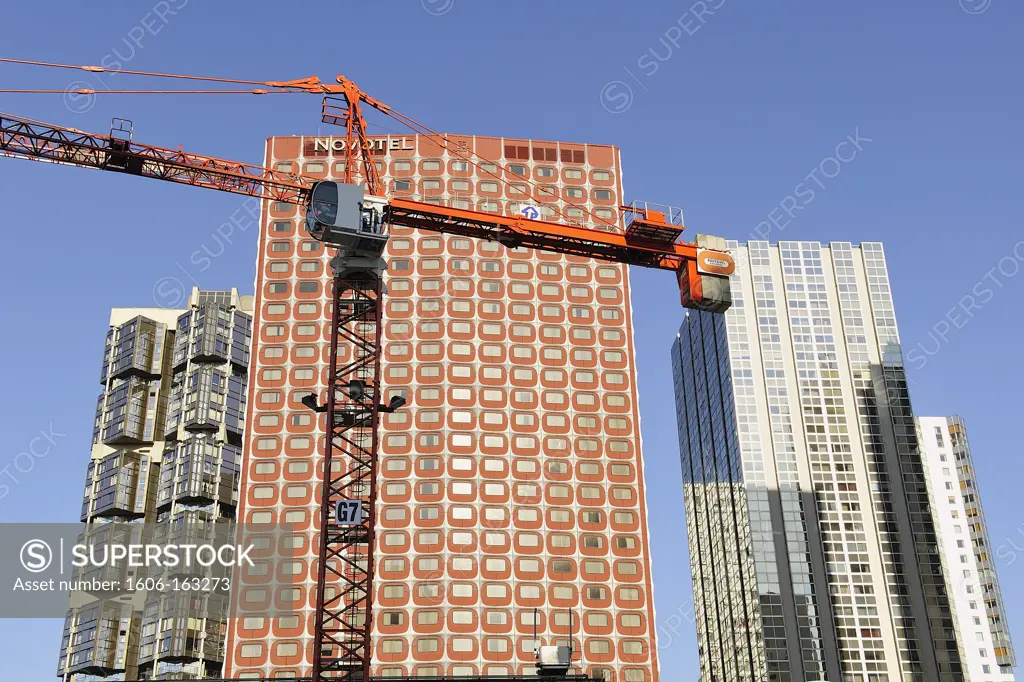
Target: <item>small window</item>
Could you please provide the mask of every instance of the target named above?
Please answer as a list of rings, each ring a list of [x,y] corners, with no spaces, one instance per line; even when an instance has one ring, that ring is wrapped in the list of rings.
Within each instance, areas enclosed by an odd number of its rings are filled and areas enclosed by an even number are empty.
[[[615,542],[616,548],[630,550],[635,549],[636,545],[636,538],[629,536],[615,536]]]
[[[240,658],[257,658],[262,656],[263,648],[262,644],[243,644],[240,649]]]
[[[512,164],[508,166],[508,170],[513,174],[523,177],[528,177],[528,171],[526,166],[518,164]]]
[[[565,177],[568,179],[578,180],[583,178],[583,174],[582,170],[575,168],[570,168],[564,170]]]
[[[412,187],[412,184],[410,180],[394,180],[394,187],[395,191],[410,191]]]
[[[551,570],[552,574],[571,574],[573,571],[573,562],[568,560],[554,560],[551,564]]]

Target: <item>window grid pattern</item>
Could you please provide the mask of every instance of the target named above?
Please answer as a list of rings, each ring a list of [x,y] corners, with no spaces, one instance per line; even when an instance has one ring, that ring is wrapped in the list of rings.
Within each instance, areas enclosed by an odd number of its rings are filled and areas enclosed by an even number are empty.
[[[810,465],[843,674],[856,681],[886,682],[889,678],[867,542],[867,530],[854,468],[852,449],[847,427],[846,401],[840,376],[835,336],[826,288],[820,243],[814,242],[781,242],[779,246],[789,314],[790,329],[801,397],[802,420]]]
[[[993,561],[988,549],[991,545],[982,509],[975,470],[964,422],[960,417],[949,417],[948,421],[948,431],[965,509],[966,522],[969,529],[987,620],[990,626],[993,653],[1001,673],[1011,672],[1016,663],[1008,630],[1004,605]]]
[[[765,635],[772,614],[755,576],[751,531],[731,387],[726,324],[721,315],[689,312],[672,348],[673,377],[675,381],[677,422],[683,473],[684,494],[702,682],[717,680],[765,680],[770,670],[785,674],[773,659],[778,652],[765,650]]]
[[[543,643],[568,642],[568,609],[574,609],[573,634],[586,671],[617,680],[656,681],[652,606],[626,268],[579,258],[506,249],[500,245],[397,228],[391,232],[382,370],[389,393],[405,392],[410,406],[382,419],[375,616],[375,674],[505,674],[532,670],[532,608],[541,609]],[[289,520],[313,543],[316,468],[323,449],[319,423],[297,401],[321,384],[328,362],[321,288],[329,284],[328,254],[303,234],[296,215],[283,206],[265,215],[258,277],[256,370],[252,390],[254,432],[245,455],[245,484],[240,507],[246,520]],[[545,180],[555,193],[508,194],[483,170],[470,167],[414,137],[413,150],[380,157],[382,176],[395,195],[467,208],[516,213],[525,201],[538,204],[545,219],[559,220],[558,211],[598,230],[617,220],[617,152],[591,146],[577,156],[505,162],[512,173]],[[312,561],[299,569],[308,576],[295,607],[298,627],[283,632],[275,621],[236,623],[229,634],[233,675],[289,674],[309,669],[311,636],[305,628],[315,595]],[[268,162],[338,178],[344,160],[270,151]],[[270,644],[283,639],[296,645],[295,654],[283,655]],[[289,138],[273,138],[270,149],[283,149]],[[482,154],[480,138],[464,138]]]
[[[151,441],[160,435],[156,426],[164,421],[168,401],[169,383],[161,380],[163,375],[169,373],[171,348],[167,348],[167,339],[172,333],[165,324],[140,316],[108,331],[101,377],[105,390],[98,398],[93,442],[113,446]]]
[[[893,504],[891,478],[887,459],[888,451],[883,435],[878,392],[881,383],[877,364],[872,366],[860,284],[857,279],[852,244],[836,243],[831,248],[834,274],[847,348],[847,359],[856,394],[858,424],[867,465],[866,470],[872,493],[873,514],[879,538],[879,548],[884,564],[888,597],[894,613],[893,624],[900,643],[901,661],[910,656],[916,657],[919,644],[912,617],[901,615],[900,605],[908,603],[910,596],[896,510]],[[883,406],[887,396],[883,391],[881,399]],[[877,273],[869,273],[869,277],[877,277]],[[889,338],[888,328],[884,333]]]
[[[898,461],[903,494],[909,518],[916,570],[922,587],[924,603],[930,607],[921,612],[924,628],[904,609],[895,612],[902,668],[909,680],[938,679],[942,682],[959,680],[962,675],[962,667],[946,589],[928,497],[928,493],[910,400],[884,254],[881,243],[864,243],[861,248],[868,287],[870,307],[882,363],[880,386],[884,388],[886,412],[895,440],[895,453]],[[929,675],[927,659],[922,666],[921,641],[930,635],[928,650],[933,651],[937,672]],[[895,571],[906,575],[911,568]]]
[[[790,300],[780,298],[772,272],[768,242],[750,242],[747,247],[757,320],[764,388],[766,395],[778,494],[797,624],[800,637],[799,646],[802,674],[809,679],[826,677],[821,627],[811,570],[804,504],[805,491],[801,490],[792,420],[790,409],[794,402],[790,393],[778,311],[790,309]],[[785,626],[780,626],[777,634],[782,648],[786,646]],[[791,294],[787,283],[786,296]],[[793,331],[790,325],[790,343]],[[798,365],[801,355],[797,352]]]
[[[854,682],[910,682],[959,679],[960,667],[948,600],[942,592],[941,566],[936,565],[934,533],[924,515],[928,502],[917,495],[921,458],[908,434],[906,418],[913,420],[900,357],[897,331],[881,245],[868,243],[859,248],[838,242],[827,256],[818,242],[728,243],[739,268],[733,279],[734,306],[726,315],[735,406],[735,426],[743,458],[744,489],[747,493],[757,594],[769,589],[782,604],[778,621],[761,601],[765,649],[778,679],[842,678]],[[701,637],[716,599],[716,587],[700,581],[707,562],[696,555],[691,526],[708,522],[688,519],[701,651],[702,671],[721,672],[714,660],[723,656],[712,637]],[[815,610],[800,614],[801,584],[812,573],[829,591],[805,602]],[[800,513],[780,504],[786,488],[808,491]],[[695,496],[687,499],[687,513],[698,519],[713,512]],[[782,628],[788,657],[770,642],[775,622]],[[674,363],[675,372],[698,374],[685,363]],[[677,396],[690,379],[676,377]],[[774,543],[757,543],[763,532],[771,533]],[[758,490],[767,491],[769,504],[760,505]],[[683,454],[694,451],[680,432]],[[916,550],[904,557],[900,545]],[[931,561],[919,558],[931,551]]]
[[[918,417],[917,429],[942,560],[966,679],[1012,681],[1015,661],[995,566],[989,554],[990,540],[982,510],[973,461],[963,420],[957,416],[944,417]]]
[[[780,572],[771,511],[771,503],[763,452],[764,446],[759,431],[753,372],[753,358],[745,321],[740,312],[726,316],[733,387],[735,397],[739,438],[742,455],[751,530],[752,546],[763,627],[768,670],[782,680],[790,679],[792,667],[787,647],[783,600],[781,595]],[[762,315],[762,275],[755,275],[755,311],[758,316],[758,333],[763,356],[766,345],[778,344],[778,321],[771,315]],[[733,277],[731,281],[736,311],[744,310],[747,304],[742,277]],[[751,268],[760,267],[760,262],[752,258],[749,264]]]
[[[242,310],[251,303],[234,292],[195,292],[186,311],[156,310],[113,325],[108,333],[101,379],[104,386],[94,434],[93,457],[88,466],[80,518],[90,533],[102,533],[120,523],[141,533],[141,522],[155,523],[157,537],[172,528],[187,534],[210,528],[214,523],[231,524],[237,503],[251,316]],[[183,599],[173,597],[149,599],[141,612],[112,601],[70,608],[65,619],[57,672],[67,682],[98,679],[209,678],[221,676],[225,650],[225,606],[214,597]],[[145,430],[118,429],[115,435],[102,422],[104,406],[119,419],[128,414]],[[117,400],[126,384],[133,383],[138,392],[129,401]],[[203,406],[189,417],[186,406]],[[113,438],[102,437],[105,427]],[[112,319],[125,313],[115,310]]]

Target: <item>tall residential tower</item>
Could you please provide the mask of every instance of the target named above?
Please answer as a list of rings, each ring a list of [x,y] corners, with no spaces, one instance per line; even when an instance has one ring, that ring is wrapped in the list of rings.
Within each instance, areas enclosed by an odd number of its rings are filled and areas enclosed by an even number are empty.
[[[99,396],[80,518],[88,533],[100,534],[106,529],[152,527],[158,536],[221,523],[231,526],[237,504],[252,322],[252,296],[239,296],[237,291],[200,291],[194,288],[187,309],[133,308],[112,310],[100,376],[103,389]],[[57,673],[69,682],[160,678],[187,679],[220,676],[224,662],[227,612],[224,604],[208,605],[209,595],[155,591],[123,594],[144,601],[131,603],[108,596],[87,606],[71,608],[66,616]]]
[[[970,682],[1012,682],[1015,662],[1003,601],[996,574],[993,551],[983,513],[975,468],[963,420],[957,416],[944,417],[918,417],[917,424],[940,548],[959,637],[966,676]]]
[[[409,406],[384,418],[381,432],[374,611],[374,672],[379,675],[502,675],[534,671],[534,622],[544,645],[575,639],[574,667],[622,682],[657,681],[650,570],[627,267],[569,256],[507,248],[498,243],[393,228],[389,245],[382,376],[389,392],[405,392]],[[255,347],[239,517],[252,524],[290,523],[292,547],[307,548],[301,561],[288,563],[298,583],[276,598],[285,612],[273,619],[256,612],[234,621],[229,632],[229,676],[308,675],[312,659],[316,531],[323,424],[299,400],[322,387],[328,368],[328,253],[305,233],[295,206],[271,203],[262,219],[257,273]],[[618,149],[608,146],[448,135],[449,149],[502,163],[470,163],[426,137],[375,137],[370,147],[391,196],[509,215],[532,203],[546,220],[567,220],[598,229],[617,229],[622,194]],[[268,140],[265,166],[325,179],[341,179],[348,152],[343,138],[281,137]]]
[[[755,241],[743,246],[729,242],[738,266],[732,281],[734,307],[723,316],[689,312],[672,349],[688,528],[703,680],[898,682],[960,682],[963,674],[908,392],[882,244],[783,242],[777,246]]]

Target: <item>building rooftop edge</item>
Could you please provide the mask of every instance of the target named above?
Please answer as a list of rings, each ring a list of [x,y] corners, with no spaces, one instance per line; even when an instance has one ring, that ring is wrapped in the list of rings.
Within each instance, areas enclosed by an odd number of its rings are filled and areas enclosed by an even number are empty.
[[[875,240],[871,240],[859,242],[854,242],[846,240],[836,240],[828,242],[823,242],[815,240],[781,240],[773,243],[766,240],[753,240],[743,241],[725,238],[727,242],[735,242],[741,247],[746,247],[750,244],[768,244],[769,247],[776,247],[781,244],[804,243],[808,243],[829,246],[847,244],[854,248],[858,248],[867,245],[873,245],[884,246],[883,242]]]
[[[237,310],[250,315],[254,313],[255,303],[255,294],[239,294],[238,289],[233,287],[229,290],[210,290],[193,287],[191,293],[177,305],[172,307],[111,307],[109,325],[118,326],[136,317],[142,316],[160,323],[175,325],[179,316],[198,303],[198,296],[200,292],[207,293],[222,292],[231,294],[233,303]]]
[[[559,144],[578,145],[594,147],[603,147],[616,150],[621,150],[617,145],[600,143],[530,138],[452,133],[439,133],[442,137],[491,139],[495,140],[510,140],[552,144]],[[270,136],[265,139],[268,143],[273,140],[313,138],[334,138],[343,137],[344,133],[339,130],[338,134],[317,134],[283,135]],[[367,135],[371,139],[377,139],[423,137],[429,136],[411,132],[407,134],[399,133],[393,133],[373,135]]]

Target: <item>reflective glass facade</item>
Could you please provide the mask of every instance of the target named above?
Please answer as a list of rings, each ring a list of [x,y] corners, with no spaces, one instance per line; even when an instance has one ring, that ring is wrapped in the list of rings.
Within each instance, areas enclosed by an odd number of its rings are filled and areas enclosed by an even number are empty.
[[[239,297],[237,291],[209,292],[193,290],[189,309],[113,309],[101,373],[104,390],[98,398],[92,453],[88,466],[80,518],[89,537],[101,538],[106,533],[136,533],[131,542],[141,542],[142,523],[153,524],[157,543],[167,533],[183,534],[210,527],[213,522],[233,523],[237,507],[251,331],[251,297]],[[105,601],[89,606],[70,609],[66,616],[57,673],[67,681],[159,679],[195,679],[221,676],[225,652],[226,610],[224,602],[209,604],[210,596],[138,592],[122,602]]]
[[[688,315],[673,349],[673,360],[700,339],[706,354],[721,343],[717,329],[723,326],[728,361],[742,476],[729,480],[746,491],[747,520],[763,635],[748,657],[756,661],[763,646],[765,665],[759,679],[786,681],[832,679],[859,682],[957,681],[963,679],[948,597],[939,564],[921,457],[917,444],[882,245],[835,243],[825,248],[816,242],[751,242],[744,246],[731,242],[738,269],[732,280],[734,306],[720,322],[703,313]],[[685,362],[676,362],[677,394],[692,371],[696,385],[716,383]],[[711,650],[702,654],[702,675],[716,680],[714,640],[708,639]],[[680,437],[684,467],[699,456],[691,442]],[[691,543],[691,562],[706,563]],[[712,343],[702,330],[710,326],[717,331]]]
[[[737,431],[725,321],[721,315],[690,314],[672,349],[679,440],[683,451],[682,464],[688,540],[691,552],[691,567],[703,680],[763,680],[769,665],[774,669],[779,662],[767,660],[761,613],[770,614],[775,606],[769,593],[758,594],[752,550],[750,514],[742,474],[742,464]]]

